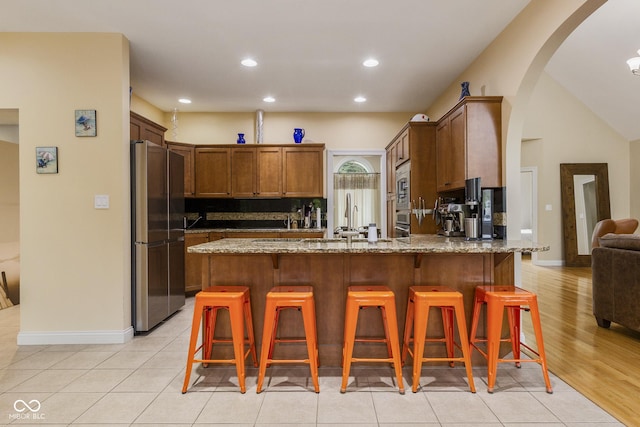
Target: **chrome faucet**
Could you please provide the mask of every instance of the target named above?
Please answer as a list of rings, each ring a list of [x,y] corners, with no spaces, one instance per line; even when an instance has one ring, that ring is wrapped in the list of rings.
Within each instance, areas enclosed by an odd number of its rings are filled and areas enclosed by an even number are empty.
[[[347,192],[346,197],[346,203],[345,216],[347,219],[347,230],[342,232],[342,235],[347,238],[347,244],[352,244],[352,239],[354,235],[358,235],[358,232],[354,230],[352,226],[353,214],[351,207],[351,194]],[[357,208],[354,204],[354,210],[357,211]]]

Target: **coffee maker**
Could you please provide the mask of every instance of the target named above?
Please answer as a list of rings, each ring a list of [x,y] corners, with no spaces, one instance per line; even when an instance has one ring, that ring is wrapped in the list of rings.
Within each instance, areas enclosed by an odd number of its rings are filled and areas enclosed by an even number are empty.
[[[438,230],[438,234],[444,235],[450,237],[461,237],[465,236],[465,231],[464,226],[465,222],[465,218],[469,215],[467,206],[463,204],[452,202],[445,199],[441,199],[436,210],[436,213],[442,225],[441,229]]]
[[[469,216],[465,221],[465,236],[469,239],[493,239],[493,208],[492,204],[493,200],[493,189],[487,188],[481,188],[481,181],[479,177],[465,180],[465,204],[469,209]]]

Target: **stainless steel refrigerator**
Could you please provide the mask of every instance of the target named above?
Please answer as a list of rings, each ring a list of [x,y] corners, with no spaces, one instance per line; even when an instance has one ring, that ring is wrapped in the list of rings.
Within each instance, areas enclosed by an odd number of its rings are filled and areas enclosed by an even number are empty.
[[[184,207],[184,157],[148,141],[131,141],[131,188],[132,224],[132,322],[135,332],[148,331],[181,308],[185,302],[184,265],[184,231],[183,227]]]

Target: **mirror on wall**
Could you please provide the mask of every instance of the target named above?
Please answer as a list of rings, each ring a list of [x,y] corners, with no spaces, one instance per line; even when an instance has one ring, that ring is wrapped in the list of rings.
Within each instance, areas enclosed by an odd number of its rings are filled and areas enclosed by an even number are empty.
[[[570,163],[560,165],[562,209],[562,222],[564,238],[564,258],[566,266],[591,266],[591,237],[596,223],[603,219],[610,218],[610,208],[608,174],[608,168],[606,163]]]

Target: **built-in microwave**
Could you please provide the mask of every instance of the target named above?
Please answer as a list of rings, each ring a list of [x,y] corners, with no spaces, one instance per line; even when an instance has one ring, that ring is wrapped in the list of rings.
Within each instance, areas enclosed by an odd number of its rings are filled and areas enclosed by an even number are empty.
[[[410,202],[410,162],[406,162],[400,166],[396,170],[396,210],[407,210],[411,209]]]

